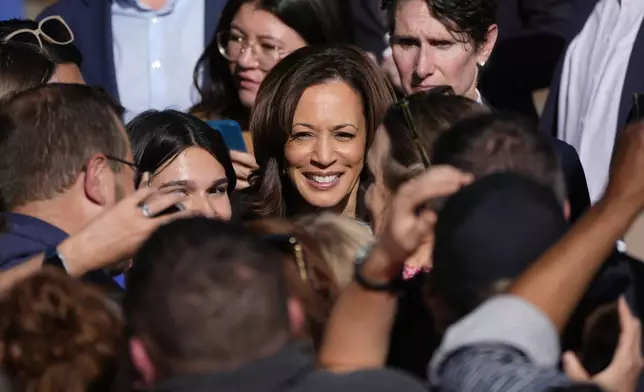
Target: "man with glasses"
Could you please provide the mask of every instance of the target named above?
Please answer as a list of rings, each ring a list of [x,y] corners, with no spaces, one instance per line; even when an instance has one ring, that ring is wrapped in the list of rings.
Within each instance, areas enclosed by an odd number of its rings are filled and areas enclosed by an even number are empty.
[[[0,271],[6,271],[28,262],[32,257],[45,251],[45,263],[64,268],[72,273],[80,262],[74,258],[82,248],[107,243],[114,247],[122,246],[119,236],[137,226],[136,218],[146,221],[164,209],[156,203],[142,201],[127,214],[120,213],[120,228],[114,229],[114,224],[105,224],[95,230],[66,252],[61,252],[59,245],[69,237],[81,232],[95,219],[103,219],[116,204],[134,192],[134,179],[136,172],[129,140],[119,117],[121,110],[103,91],[81,85],[49,84],[18,93],[7,101],[0,111],[0,179],[3,212],[0,216],[5,222],[6,233],[0,235]],[[102,284],[112,283],[103,273],[96,273],[89,277],[92,282]],[[81,263],[90,263],[94,255],[86,253]]]

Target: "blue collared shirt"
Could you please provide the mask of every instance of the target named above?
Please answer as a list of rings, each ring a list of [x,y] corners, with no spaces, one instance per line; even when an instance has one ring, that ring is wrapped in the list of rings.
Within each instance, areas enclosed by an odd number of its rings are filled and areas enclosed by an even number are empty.
[[[125,116],[128,121],[141,112],[152,108],[160,110],[170,108],[186,111],[196,100],[197,94],[193,86],[193,71],[197,61],[204,49],[205,9],[205,0],[169,0],[165,7],[159,10],[152,10],[143,5],[140,0],[114,0],[112,8],[113,45],[117,83],[121,102],[127,111]]]
[[[14,213],[2,213],[2,217],[6,220],[7,228],[6,232],[0,234],[0,271],[9,269],[21,264],[30,258],[43,252],[50,248],[57,246],[69,236],[67,233],[57,227],[37,218],[26,215]],[[124,280],[122,274],[113,279],[122,287],[124,287]],[[95,279],[96,273],[89,277],[89,280]]]

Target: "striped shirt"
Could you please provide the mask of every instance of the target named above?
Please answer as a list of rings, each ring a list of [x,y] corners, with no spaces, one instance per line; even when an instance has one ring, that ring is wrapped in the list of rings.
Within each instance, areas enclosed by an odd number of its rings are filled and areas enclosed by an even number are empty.
[[[571,381],[557,369],[560,353],[558,333],[547,317],[531,304],[517,297],[511,296],[498,296],[483,304],[476,310],[449,328],[439,348],[432,359],[429,371],[429,379],[435,390],[450,392],[489,392],[544,391],[552,387],[569,385]]]

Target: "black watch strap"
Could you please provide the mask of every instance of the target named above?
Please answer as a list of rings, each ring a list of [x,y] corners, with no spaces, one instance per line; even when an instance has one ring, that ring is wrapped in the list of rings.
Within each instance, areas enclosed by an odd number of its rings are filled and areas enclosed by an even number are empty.
[[[371,248],[369,250],[359,255],[356,260],[354,266],[354,278],[357,283],[365,289],[373,291],[383,292],[398,293],[402,290],[404,281],[402,275],[388,282],[372,282],[363,275],[363,270],[364,264],[370,254]]]
[[[62,269],[62,270],[66,271],[63,260],[57,250],[57,247],[49,247],[45,252],[44,260],[43,262],[43,266],[51,266]]]

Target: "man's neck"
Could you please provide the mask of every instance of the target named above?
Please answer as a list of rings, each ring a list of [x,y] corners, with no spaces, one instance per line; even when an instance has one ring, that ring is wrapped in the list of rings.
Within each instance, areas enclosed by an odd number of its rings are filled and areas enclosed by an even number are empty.
[[[78,208],[78,203],[74,203],[63,196],[51,200],[37,201],[31,202],[19,207],[14,208],[11,212],[30,216],[46,222],[54,226],[71,235],[79,231],[87,222],[85,217]]]
[[[142,5],[143,4],[151,9],[156,11],[161,9],[167,5],[168,1],[169,0],[141,0]]]

